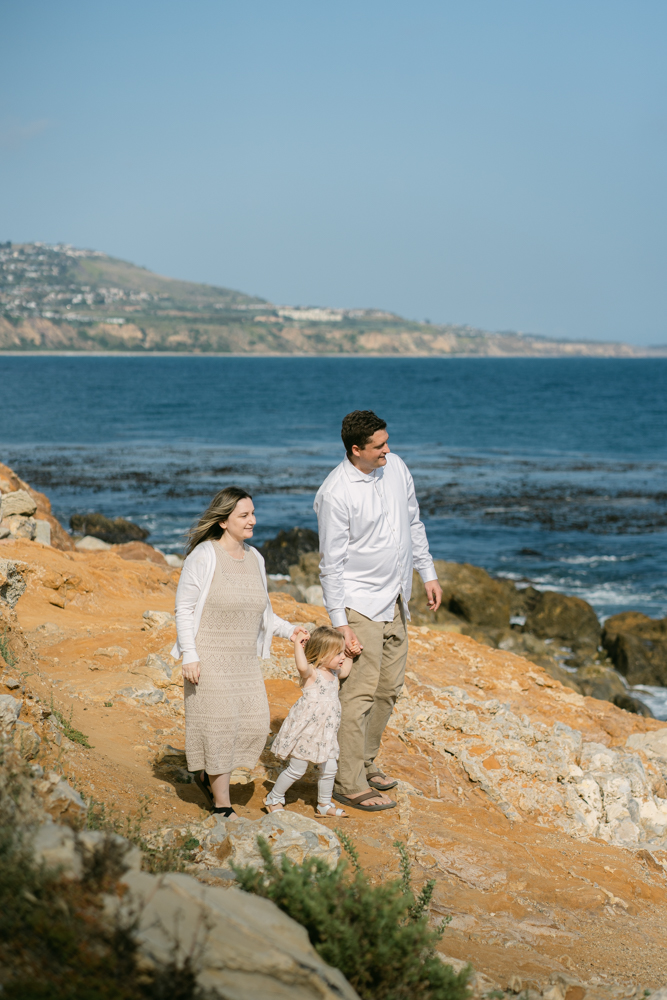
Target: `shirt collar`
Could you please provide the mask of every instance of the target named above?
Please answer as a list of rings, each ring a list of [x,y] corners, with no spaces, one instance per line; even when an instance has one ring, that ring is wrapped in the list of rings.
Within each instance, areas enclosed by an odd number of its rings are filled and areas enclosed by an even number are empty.
[[[370,474],[365,474],[351,463],[346,456],[343,463],[347,478],[352,482],[374,482],[376,478],[376,473],[383,470],[376,470]]]

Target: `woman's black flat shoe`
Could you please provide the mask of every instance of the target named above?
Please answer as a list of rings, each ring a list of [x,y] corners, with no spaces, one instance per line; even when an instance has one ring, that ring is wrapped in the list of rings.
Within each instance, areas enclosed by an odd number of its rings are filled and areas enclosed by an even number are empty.
[[[220,815],[224,818],[236,817],[237,815],[232,807],[217,807],[213,806],[211,809],[211,814],[215,814]]]

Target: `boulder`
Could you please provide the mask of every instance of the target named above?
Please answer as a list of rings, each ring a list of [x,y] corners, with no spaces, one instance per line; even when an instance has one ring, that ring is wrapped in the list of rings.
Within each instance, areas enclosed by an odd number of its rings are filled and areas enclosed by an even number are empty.
[[[2,528],[9,530],[9,537],[20,539],[34,540],[36,533],[36,521],[33,517],[15,513],[2,518]]]
[[[616,703],[614,698],[627,696],[626,688],[618,674],[613,669],[597,664],[593,664],[580,669],[575,675],[583,695]]]
[[[443,590],[442,607],[434,615],[428,608],[423,584],[418,574],[414,572],[410,612],[416,624],[425,623],[447,624],[457,620],[486,628],[507,629],[509,625],[511,602],[506,582],[493,579],[484,569],[472,565],[436,560],[435,565],[437,576]]]
[[[284,855],[296,863],[302,863],[307,857],[318,857],[334,867],[341,855],[341,847],[337,837],[329,828],[310,818],[289,810],[282,810],[264,816],[258,820],[239,819],[227,820],[215,817],[205,821],[201,828],[191,830],[199,840],[201,847],[195,859],[197,863],[209,869],[224,868],[229,869],[232,863],[239,866],[252,865],[262,869],[263,862],[257,846],[257,836],[266,838],[274,856]]]
[[[590,649],[596,651],[600,642],[601,630],[597,617],[592,607],[582,599],[552,591],[543,591],[535,602],[532,608],[527,611],[524,629],[542,638],[558,639],[576,650]]]
[[[46,495],[34,489],[16,475],[12,469],[0,463],[0,491],[4,494],[19,491],[25,491],[36,504],[36,512],[38,520],[47,521],[51,528],[51,543],[53,547],[65,551],[74,550],[74,541],[51,512],[51,503]]]
[[[119,835],[108,831],[83,830],[76,833],[69,827],[48,820],[39,827],[34,836],[31,846],[35,860],[51,868],[58,868],[65,879],[79,879],[83,875],[85,867],[89,867],[96,853],[105,849],[110,842],[118,847],[122,856],[122,863],[127,871],[138,872],[141,868],[141,850]]]
[[[9,560],[0,559],[0,600],[5,602],[9,607],[14,608],[19,599],[26,590],[26,582],[24,576],[23,570],[26,564],[19,563]]]
[[[320,586],[320,578],[319,571],[320,555],[318,551],[313,551],[301,556],[297,564],[289,566],[289,572],[292,583],[304,594],[310,588],[314,586]]]
[[[111,548],[110,544],[96,537],[87,535],[76,541],[75,546],[78,551],[105,551]]]
[[[288,574],[292,565],[298,564],[302,555],[319,551],[319,538],[317,532],[307,528],[295,527],[288,531],[280,530],[275,538],[267,540],[260,548],[266,562],[266,572],[272,574]]]
[[[29,723],[17,721],[13,733],[13,744],[23,758],[30,759],[35,757],[39,751],[41,740],[37,733]]]
[[[142,627],[144,630],[157,628],[156,629],[175,624],[175,616],[171,612],[148,610],[143,613],[143,622]]]
[[[16,699],[10,694],[0,695],[0,730],[8,730],[15,726],[21,710],[21,702]]]
[[[608,619],[605,623],[602,636],[602,642],[617,670],[625,676],[630,684],[662,685],[667,687],[667,619],[653,619],[638,612],[624,612]]]
[[[143,541],[149,536],[150,532],[131,522],[122,517],[118,517],[112,520],[100,513],[88,513],[90,514],[74,515],[70,518],[70,526],[74,534],[86,536],[93,536],[111,544],[121,544],[134,541]]]
[[[637,714],[647,717],[654,717],[650,708],[642,701],[627,693],[622,694],[618,694],[613,697],[612,701],[617,707],[633,714]]]
[[[30,517],[37,511],[37,504],[31,495],[22,489],[7,493],[3,494],[0,503],[0,518],[4,519],[10,515],[24,515]]]
[[[79,793],[63,778],[54,774],[55,781],[51,790],[44,802],[45,809],[53,819],[61,821],[76,828],[82,826],[87,815],[87,805]]]
[[[42,518],[37,518],[35,524],[35,540],[47,545],[51,545],[51,539],[52,531],[51,524],[46,520]]]
[[[300,588],[294,585],[290,580],[278,579],[272,579],[271,576],[267,576],[267,586],[269,593],[284,593],[294,598],[298,602],[303,602],[304,596]]]
[[[106,897],[107,911],[110,917],[119,918],[128,925],[136,925],[136,936],[143,962],[149,966],[164,966],[173,959],[175,947],[178,955],[190,955],[198,986],[233,1000],[357,1000],[357,995],[342,974],[322,961],[310,943],[306,929],[285,914],[272,902],[236,889],[202,885],[186,874],[157,876],[131,870],[122,877],[127,892]]]

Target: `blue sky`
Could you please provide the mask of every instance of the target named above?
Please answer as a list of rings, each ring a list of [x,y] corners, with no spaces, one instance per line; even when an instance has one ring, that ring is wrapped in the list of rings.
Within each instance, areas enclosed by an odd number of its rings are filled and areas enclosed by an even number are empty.
[[[0,11],[0,239],[60,241],[103,250],[167,275],[234,287],[279,303],[388,308],[410,318],[534,332],[549,336],[623,340],[640,344],[667,343],[666,80],[667,4],[642,0],[524,0],[265,2],[116,0],[112,3],[25,0]]]

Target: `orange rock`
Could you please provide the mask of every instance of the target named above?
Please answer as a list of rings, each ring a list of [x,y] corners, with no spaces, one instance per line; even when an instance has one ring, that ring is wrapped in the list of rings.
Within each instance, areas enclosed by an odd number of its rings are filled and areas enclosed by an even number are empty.
[[[569,741],[583,775],[592,759],[599,773],[607,762],[629,761],[636,769],[630,777],[638,788],[655,779],[655,804],[665,792],[656,762],[640,750],[624,751],[628,735],[664,729],[665,723],[624,712],[613,705],[576,694],[521,657],[480,645],[465,635],[409,627],[410,646],[405,689],[386,731],[378,764],[398,780],[395,809],[371,815],[350,809],[344,828],[358,848],[362,864],[377,881],[400,873],[394,840],[407,844],[417,887],[434,879],[432,919],[451,918],[438,949],[454,962],[471,962],[490,984],[483,992],[520,982],[522,990],[560,983],[569,1000],[600,1000],[656,989],[667,980],[664,928],[667,911],[667,850],[645,841],[632,850],[606,842],[602,836],[568,835],[563,793],[571,761],[553,762]],[[23,675],[26,690],[20,717],[41,737],[38,761],[48,773],[56,764],[84,796],[102,802],[121,819],[136,814],[144,795],[151,800],[146,832],[173,827],[185,831],[207,816],[202,798],[183,766],[165,771],[159,760],[167,747],[184,747],[183,694],[180,668],[169,657],[175,626],[145,628],[145,610],[172,612],[179,571],[145,556],[123,558],[130,545],[99,552],[68,552],[20,541],[0,541],[0,557],[24,564],[27,586],[13,613],[0,606],[15,665],[4,669],[8,677]],[[296,680],[290,643],[274,639],[272,663],[264,665],[273,733],[301,693]],[[260,818],[263,800],[280,765],[267,749],[255,770],[235,776],[231,797],[240,816]],[[270,597],[275,611],[292,622],[327,623],[326,611],[277,592]],[[287,808],[313,818],[317,792],[313,768],[287,795]],[[89,740],[89,750],[48,722],[52,699],[55,709]],[[155,702],[125,692],[154,690],[162,697]],[[610,816],[620,799],[609,784]],[[332,829],[342,821],[322,820]]]
[[[110,551],[115,551],[122,559],[131,561],[142,560],[148,560],[160,566],[169,566],[163,555],[147,543],[138,541],[129,542],[112,546]]]

